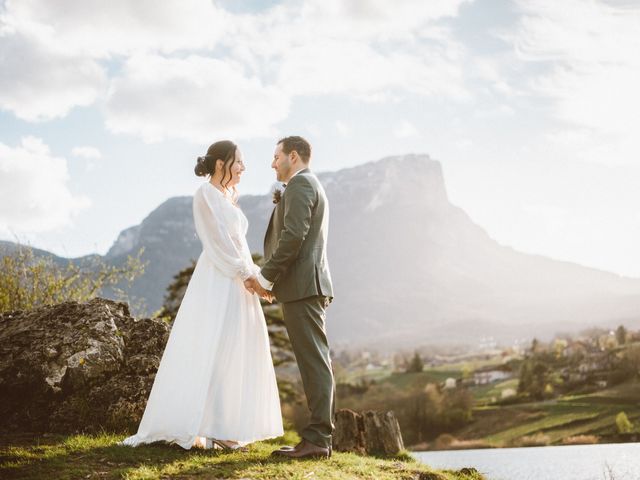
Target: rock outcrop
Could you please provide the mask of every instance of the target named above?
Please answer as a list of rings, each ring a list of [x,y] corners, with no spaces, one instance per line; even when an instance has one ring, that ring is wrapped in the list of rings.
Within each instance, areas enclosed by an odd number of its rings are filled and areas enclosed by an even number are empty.
[[[168,323],[152,319],[136,319],[131,316],[127,304],[100,298],[96,298],[86,303],[66,302],[29,311],[17,311],[0,314],[0,431],[48,431],[67,432],[105,430],[119,431],[136,429],[144,409],[170,330]]]

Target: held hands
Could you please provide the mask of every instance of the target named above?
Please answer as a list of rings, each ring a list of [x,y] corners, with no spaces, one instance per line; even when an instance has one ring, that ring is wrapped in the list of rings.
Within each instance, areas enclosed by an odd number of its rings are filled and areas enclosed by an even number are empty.
[[[269,302],[272,303],[275,298],[272,292],[266,290],[261,286],[256,277],[248,277],[244,282],[245,287],[249,292],[253,294],[258,294],[262,298]]]

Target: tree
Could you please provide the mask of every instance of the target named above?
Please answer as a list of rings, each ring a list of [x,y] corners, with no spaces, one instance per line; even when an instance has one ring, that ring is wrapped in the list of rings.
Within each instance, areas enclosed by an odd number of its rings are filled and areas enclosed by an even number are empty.
[[[534,338],[532,341],[530,349],[531,353],[531,354],[535,355],[535,354],[539,353],[539,352],[541,348],[540,343],[537,338]]]
[[[409,363],[406,370],[407,373],[415,373],[422,372],[424,367],[424,364],[422,359],[418,353],[416,351],[413,357]]]
[[[70,301],[85,302],[98,295],[104,287],[109,287],[115,292],[116,300],[131,302],[125,291],[117,286],[124,282],[130,283],[144,272],[145,265],[140,258],[145,248],[141,248],[135,257],[129,255],[126,261],[118,265],[109,265],[100,256],[90,256],[77,261],[56,262],[53,256],[36,256],[32,248],[21,244],[14,250],[3,249],[0,253],[0,312],[31,309],[46,305],[50,305]]]
[[[559,359],[563,357],[566,348],[567,348],[568,344],[567,340],[563,339],[555,339],[553,343],[553,349],[556,359]]]
[[[627,329],[623,326],[621,325],[616,329],[615,334],[615,336],[617,341],[619,345],[624,345],[627,343],[628,335]]]
[[[527,395],[532,398],[539,400],[553,395],[553,387],[550,368],[546,365],[548,361],[544,355],[537,355],[525,359],[522,364],[520,370],[518,386],[518,393],[522,395]]]
[[[530,387],[533,380],[532,363],[528,358],[522,364],[520,370],[519,379],[517,388],[518,394],[525,394]]]
[[[640,345],[632,345],[626,348],[625,357],[629,365],[630,370],[636,375],[640,374]]]

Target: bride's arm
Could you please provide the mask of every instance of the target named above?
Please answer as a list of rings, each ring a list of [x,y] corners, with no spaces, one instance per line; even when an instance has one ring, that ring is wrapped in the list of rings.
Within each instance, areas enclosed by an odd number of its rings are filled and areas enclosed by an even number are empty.
[[[217,197],[214,192],[202,189],[194,194],[193,205],[194,222],[197,234],[201,241],[206,255],[225,276],[232,277],[239,276],[242,281],[256,274],[256,267],[253,262],[249,262],[246,254],[234,240],[230,231],[229,219],[224,214],[223,208],[230,208],[220,202],[227,201]]]

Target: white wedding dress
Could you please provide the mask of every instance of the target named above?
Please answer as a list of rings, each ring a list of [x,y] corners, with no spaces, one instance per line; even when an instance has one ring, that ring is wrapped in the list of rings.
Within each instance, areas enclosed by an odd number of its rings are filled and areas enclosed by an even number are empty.
[[[196,231],[203,247],[176,317],[136,435],[127,438],[121,443],[132,446],[158,441],[174,442],[186,449],[204,442],[202,437],[236,441],[242,446],[255,441],[282,436],[283,430],[279,397],[265,320],[258,297],[244,289],[243,280],[259,271],[252,260],[246,237],[248,222],[241,210],[209,182],[204,182],[194,194],[193,209]]]

